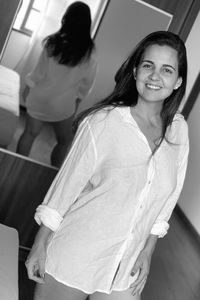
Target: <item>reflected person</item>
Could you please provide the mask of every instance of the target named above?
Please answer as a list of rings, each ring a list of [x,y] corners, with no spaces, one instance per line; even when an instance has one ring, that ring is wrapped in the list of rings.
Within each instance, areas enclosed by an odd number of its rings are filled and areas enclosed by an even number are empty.
[[[33,142],[40,132],[45,122],[50,123],[54,130],[57,143],[52,152],[51,157],[51,164],[59,167],[62,163],[73,137],[72,130],[72,122],[80,101],[86,97],[93,85],[96,74],[97,64],[95,56],[95,46],[90,34],[91,26],[91,17],[90,8],[85,4],[81,2],[75,2],[68,7],[61,21],[61,28],[55,33],[47,37],[43,41],[43,50],[34,70],[26,76],[27,86],[23,94],[27,94],[26,100],[27,118],[24,132],[18,141],[17,152],[23,155],[29,155]]]
[[[89,300],[138,300],[147,280],[150,268],[151,258],[158,238],[165,235],[169,227],[168,221],[179,197],[185,177],[189,151],[188,126],[178,109],[185,92],[187,76],[187,61],[185,45],[177,35],[166,31],[158,31],[150,34],[139,43],[118,71],[116,77],[116,84],[112,93],[105,99],[79,115],[75,122],[76,134],[71,148],[61,168],[53,182],[43,202],[36,210],[35,219],[41,226],[36,236],[33,246],[26,262],[29,278],[37,282],[34,300],[85,300],[89,294]]]

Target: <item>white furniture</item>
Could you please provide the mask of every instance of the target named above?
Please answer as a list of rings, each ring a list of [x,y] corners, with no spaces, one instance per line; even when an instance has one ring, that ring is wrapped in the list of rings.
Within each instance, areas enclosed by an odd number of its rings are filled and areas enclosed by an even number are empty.
[[[16,230],[10,227],[0,224],[0,241],[1,239],[0,248],[0,299],[3,300],[18,300],[18,249],[19,245],[18,234]]]

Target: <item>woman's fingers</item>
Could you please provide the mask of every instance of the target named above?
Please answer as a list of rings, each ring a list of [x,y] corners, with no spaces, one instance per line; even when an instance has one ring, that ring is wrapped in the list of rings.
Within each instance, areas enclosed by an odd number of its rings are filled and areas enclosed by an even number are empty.
[[[139,260],[137,260],[134,265],[131,271],[131,276],[133,276],[139,271],[140,271],[141,266],[142,262]]]
[[[130,287],[132,290],[132,295],[136,295],[138,293],[140,294],[142,291],[145,285],[147,279],[148,273],[148,272],[147,268],[143,265],[144,266],[140,267],[140,271],[138,277],[135,282],[133,282],[130,286]]]
[[[132,288],[132,292],[131,292],[133,296],[137,294],[141,294],[142,291],[146,283],[147,277],[144,277],[142,281],[141,280],[139,284],[138,282],[138,285]]]
[[[139,294],[139,296],[142,292],[146,283],[146,280],[148,279],[144,280],[143,284],[141,284],[141,286],[138,292]]]
[[[29,279],[33,280],[39,283],[44,283],[44,271],[40,269],[39,265],[35,262],[31,263],[33,262],[27,261],[25,264],[26,266]]]
[[[141,267],[140,270],[138,277],[136,280],[136,281],[133,282],[130,287],[133,288],[134,288],[140,284],[144,279],[145,277],[146,279],[148,275],[148,271],[145,269],[147,268]]]

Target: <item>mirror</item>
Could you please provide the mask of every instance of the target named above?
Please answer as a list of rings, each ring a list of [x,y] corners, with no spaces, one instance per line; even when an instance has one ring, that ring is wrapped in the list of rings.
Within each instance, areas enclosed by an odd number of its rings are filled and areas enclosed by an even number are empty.
[[[133,1],[127,0],[121,4],[120,1],[90,0],[85,1],[90,6],[93,21],[92,30],[92,34],[95,39],[98,61],[98,71],[96,77],[95,83],[91,92],[81,103],[78,109],[78,112],[90,106],[97,101],[105,97],[112,89],[114,85],[114,75],[122,62],[137,43],[145,36],[149,33],[156,30],[166,30],[169,26],[172,19],[172,15],[156,8],[142,1]],[[42,14],[41,24],[37,30],[30,36],[31,26],[35,26],[34,22],[29,22],[27,26],[23,25],[23,31],[18,29],[19,25],[16,19],[1,61],[1,65],[20,74],[20,116],[18,119],[13,138],[7,148],[9,150],[15,152],[19,138],[24,130],[26,115],[25,105],[22,95],[25,86],[24,79],[27,73],[31,71],[37,60],[41,51],[41,40],[49,34],[56,31],[60,25],[60,20],[67,6],[76,1],[63,1],[50,0],[43,3],[43,8],[46,12]],[[52,149],[56,142],[54,133],[51,124],[45,124],[40,133],[33,144],[29,157],[44,164],[50,165],[50,157]],[[37,10],[42,9],[39,1],[35,1],[38,6]],[[27,0],[22,3],[24,4],[31,1]],[[21,11],[17,14],[20,15]]]
[[[41,43],[44,37],[56,31],[60,28],[60,21],[66,9],[74,0],[67,1],[63,0],[59,1],[52,0],[36,1],[25,0],[20,3],[20,8],[13,18],[14,19],[8,40],[1,59],[1,74],[3,74],[5,89],[12,89],[11,94],[8,94],[10,105],[5,107],[8,112],[8,116],[4,114],[4,120],[8,120],[3,129],[3,126],[0,132],[6,139],[0,139],[0,146],[9,150],[15,152],[17,148],[17,144],[24,129],[27,115],[26,110],[26,105],[23,98],[25,83],[24,78],[34,67],[42,50]],[[29,157],[45,164],[49,165],[51,152],[56,142],[54,131],[50,123],[46,123],[43,127],[40,133],[34,142],[30,152]],[[94,36],[100,23],[104,11],[107,5],[108,1],[102,0],[81,1],[86,3],[90,6],[92,19],[92,36]],[[20,98],[17,97],[18,89],[19,83],[20,85]],[[20,77],[20,83],[19,82],[18,73]]]

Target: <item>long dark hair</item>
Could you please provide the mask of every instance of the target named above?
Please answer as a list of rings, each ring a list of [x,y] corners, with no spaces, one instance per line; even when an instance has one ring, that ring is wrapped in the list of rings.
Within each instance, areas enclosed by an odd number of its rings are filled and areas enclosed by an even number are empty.
[[[54,57],[58,62],[58,63],[70,66],[75,66],[84,60],[88,60],[94,48],[94,43],[91,37],[91,15],[89,6],[82,2],[77,1],[71,4],[67,9],[61,20],[61,28],[55,33],[46,37],[43,41],[43,45],[46,49],[49,57]]]
[[[116,85],[112,93],[106,98],[85,111],[84,111],[78,115],[74,122],[74,128],[75,132],[80,123],[86,116],[106,107],[111,106],[111,109],[118,106],[136,106],[138,99],[138,92],[136,88],[136,82],[133,75],[133,69],[138,67],[146,49],[150,46],[156,44],[161,46],[166,45],[176,50],[178,58],[178,76],[182,78],[182,82],[181,86],[177,89],[173,91],[171,95],[165,99],[161,112],[161,118],[163,126],[162,129],[162,135],[160,141],[159,146],[165,137],[165,135],[167,128],[172,122],[175,115],[178,109],[186,90],[187,74],[187,58],[185,45],[178,35],[168,31],[158,31],[150,34],[143,39],[135,48],[116,73],[115,78]]]

